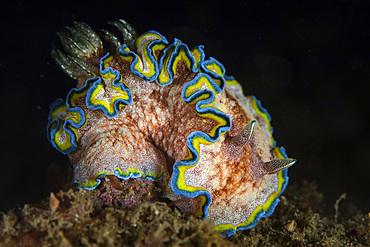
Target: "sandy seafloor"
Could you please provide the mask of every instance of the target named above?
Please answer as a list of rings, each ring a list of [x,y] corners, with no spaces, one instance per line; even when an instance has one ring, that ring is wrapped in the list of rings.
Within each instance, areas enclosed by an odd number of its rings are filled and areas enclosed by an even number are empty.
[[[0,51],[0,73],[1,137],[0,160],[2,176],[0,183],[0,211],[7,212],[12,209],[16,211],[7,216],[7,228],[10,232],[3,232],[8,240],[18,223],[22,231],[31,229],[27,222],[12,222],[13,213],[20,219],[28,214],[40,213],[58,217],[58,212],[51,214],[46,200],[52,190],[56,195],[63,182],[59,175],[68,168],[68,160],[48,143],[45,132],[49,105],[59,97],[65,98],[69,90],[75,86],[75,82],[69,78],[55,65],[50,56],[51,44],[61,47],[55,33],[76,21],[86,21],[96,30],[110,28],[107,22],[123,18],[130,22],[140,33],[153,29],[158,31],[171,41],[176,37],[191,47],[200,44],[205,45],[206,57],[214,57],[224,64],[228,75],[233,75],[242,84],[246,95],[255,95],[272,116],[272,125],[278,146],[284,146],[289,156],[299,160],[289,171],[290,182],[275,213],[271,217],[264,219],[252,230],[241,232],[227,240],[242,245],[254,244],[278,246],[282,244],[303,245],[336,244],[343,242],[367,245],[368,235],[364,235],[365,230],[369,231],[370,193],[368,153],[370,154],[368,122],[369,109],[368,94],[370,79],[370,56],[368,43],[370,39],[369,2],[362,0],[333,1],[286,2],[262,1],[235,1],[228,3],[224,1],[162,1],[158,3],[151,1],[116,2],[110,1],[80,1],[73,3],[63,1],[41,2],[15,1],[7,2],[0,17],[1,42]],[[201,237],[212,236],[211,224],[179,216],[183,223],[196,225]],[[140,210],[148,210],[153,207],[158,207],[163,217],[168,214],[177,217],[175,209],[162,204],[149,206],[145,204]],[[334,203],[344,192],[347,196],[340,205],[340,214],[334,223]],[[65,223],[64,227],[77,227],[71,223]],[[286,224],[291,224],[292,231],[287,231]],[[171,224],[170,229],[181,229]],[[42,229],[40,239],[46,236]],[[302,181],[310,181],[305,186]],[[102,224],[112,224],[107,220]],[[62,228],[54,228],[57,233]],[[86,230],[86,236],[92,233]],[[296,191],[306,191],[300,194]],[[111,231],[112,236],[117,232]],[[312,196],[312,200],[305,197]]]

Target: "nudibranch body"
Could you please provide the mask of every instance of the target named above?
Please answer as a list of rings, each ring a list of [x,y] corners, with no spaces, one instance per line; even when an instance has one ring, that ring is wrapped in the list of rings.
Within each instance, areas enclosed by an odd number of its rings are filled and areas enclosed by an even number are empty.
[[[53,146],[68,157],[73,165],[75,182],[83,189],[94,189],[99,185],[101,177],[114,175],[121,179],[139,178],[144,179],[163,179],[168,184],[165,196],[172,200],[184,212],[212,219],[215,223],[215,230],[225,235],[253,227],[260,218],[271,214],[279,201],[278,197],[284,190],[288,181],[287,168],[294,164],[296,160],[287,158],[284,149],[276,147],[273,139],[269,115],[256,98],[244,96],[241,86],[233,77],[225,75],[225,67],[214,58],[205,59],[204,47],[200,45],[192,49],[177,39],[172,43],[156,31],[149,31],[136,38],[136,31],[128,24],[122,20],[112,23],[123,34],[124,44],[108,30],[101,36],[111,45],[110,53],[105,50],[101,38],[85,23],[75,23],[75,27],[59,35],[68,56],[58,50],[52,52],[54,59],[68,75],[78,80],[78,86],[69,92],[65,102],[61,99],[52,104],[48,121],[48,137]]]

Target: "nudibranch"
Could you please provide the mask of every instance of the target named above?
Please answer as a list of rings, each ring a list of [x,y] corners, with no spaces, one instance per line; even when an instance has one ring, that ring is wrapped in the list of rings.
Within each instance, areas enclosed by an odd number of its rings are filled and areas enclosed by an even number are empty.
[[[49,142],[62,153],[67,154],[74,168],[74,179],[80,188],[92,190],[98,186],[101,178],[115,176],[121,179],[136,179],[165,180],[167,185],[165,196],[173,201],[183,212],[211,219],[215,222],[215,230],[225,235],[231,235],[240,230],[252,228],[261,218],[271,215],[279,201],[278,197],[285,189],[288,182],[287,169],[297,161],[287,157],[284,149],[276,147],[270,123],[270,116],[254,96],[244,96],[241,85],[231,76],[226,76],[224,66],[214,58],[205,58],[204,47],[200,45],[192,49],[176,38],[172,43],[156,31],[149,31],[139,36],[127,22],[121,20],[110,24],[116,27],[118,35],[104,29],[100,36],[85,23],[76,22],[74,27],[67,27],[65,31],[58,34],[67,54],[57,50],[52,50],[52,56],[65,73],[78,81],[77,86],[70,91],[65,100],[59,99],[51,105],[47,128]]]

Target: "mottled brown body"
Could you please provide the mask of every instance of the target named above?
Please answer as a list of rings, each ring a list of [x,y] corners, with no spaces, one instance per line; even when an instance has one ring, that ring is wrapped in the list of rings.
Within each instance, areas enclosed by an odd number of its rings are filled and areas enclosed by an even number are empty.
[[[75,24],[83,27],[81,31],[71,29],[77,37],[86,35],[92,37],[97,48],[89,56],[82,53],[66,40],[76,57],[64,57],[60,52],[56,60],[69,75],[80,80],[77,87],[85,90],[74,90],[67,98],[68,103],[65,107],[59,101],[53,105],[49,119],[52,144],[62,152],[67,153],[74,167],[75,180],[82,188],[93,189],[99,184],[98,178],[104,176],[112,180],[113,174],[122,179],[135,178],[162,179],[167,187],[167,195],[183,212],[207,216],[215,221],[217,230],[226,234],[233,234],[236,230],[250,228],[262,217],[271,213],[277,204],[277,197],[285,189],[287,177],[282,170],[294,164],[295,160],[286,158],[285,152],[281,152],[275,147],[268,115],[255,98],[245,97],[239,84],[232,78],[226,76],[224,66],[214,59],[205,60],[202,46],[190,50],[178,40],[171,45],[157,32],[151,31],[139,37],[135,43],[132,51],[125,45],[121,46],[118,54],[102,57],[103,51],[101,42],[85,24]],[[114,23],[128,38],[133,33],[131,26],[123,21]],[[106,33],[114,44],[118,46],[116,38],[110,34]],[[97,74],[97,62],[100,58],[100,74]],[[87,51],[93,43],[86,43]],[[92,75],[99,78],[95,80],[89,79]],[[64,65],[68,63],[74,65],[69,68]],[[65,123],[61,129],[61,123]]]
[[[112,152],[111,149],[127,150],[132,155],[128,150],[146,150],[148,155],[146,158],[152,162],[158,162],[171,169],[174,162],[185,159],[187,155],[186,139],[189,134],[195,131],[201,131],[208,133],[217,123],[212,119],[207,119],[198,115],[194,105],[185,103],[180,96],[184,85],[195,77],[196,73],[191,72],[182,63],[171,85],[167,86],[160,86],[155,81],[149,82],[143,80],[134,75],[128,68],[129,64],[117,57],[109,63],[113,69],[119,71],[125,83],[131,90],[133,97],[133,103],[122,108],[118,116],[112,119],[105,116],[103,112],[89,109],[82,99],[79,106],[89,115],[86,125],[79,131],[79,146],[77,150],[69,154],[72,164],[76,165],[82,160],[96,172],[96,169],[103,169],[108,168],[101,165],[106,162],[107,156],[119,158],[119,151]],[[233,151],[224,146],[223,157],[232,161],[224,160],[225,164],[232,163],[236,173],[249,170],[248,180],[256,182],[256,176],[252,176],[259,167],[251,166],[262,160],[268,161],[272,158],[270,147],[266,143],[264,147],[260,145],[251,150],[249,146],[245,147],[246,151],[236,159],[231,155]],[[226,91],[217,96],[216,106],[220,106],[232,120],[232,126],[227,136],[235,136],[244,128],[247,123],[256,118],[254,114],[247,114],[234,97]],[[125,158],[114,161],[109,158],[110,166],[115,162],[129,162]],[[258,129],[254,133],[254,138],[264,138]],[[122,133],[122,128],[131,133],[130,137]],[[99,168],[91,166],[99,159]],[[237,182],[227,185],[232,188]],[[258,140],[252,141],[257,144],[262,142]],[[223,138],[218,142],[223,142]],[[238,164],[243,167],[238,168]],[[165,165],[166,161],[170,163]]]

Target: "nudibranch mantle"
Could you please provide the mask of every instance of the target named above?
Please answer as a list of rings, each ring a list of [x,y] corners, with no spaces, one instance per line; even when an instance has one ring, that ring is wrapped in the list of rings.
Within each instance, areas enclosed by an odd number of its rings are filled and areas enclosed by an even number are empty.
[[[137,178],[154,180],[161,179],[167,184],[165,196],[173,201],[183,212],[212,219],[215,223],[215,230],[225,235],[233,235],[236,231],[253,227],[261,218],[271,214],[279,201],[278,197],[285,189],[288,182],[287,169],[295,163],[295,159],[289,159],[283,148],[278,148],[273,138],[269,115],[254,96],[244,96],[241,86],[232,76],[227,76],[223,65],[214,58],[205,59],[204,47],[200,45],[190,50],[187,45],[176,39],[171,43],[157,31],[149,31],[138,37],[135,30],[124,20],[112,23],[123,34],[124,44],[110,32],[105,30],[103,37],[111,46],[110,51],[103,49],[103,41],[86,23],[75,22],[75,28],[67,27],[68,32],[58,34],[68,55],[57,50],[52,51],[52,55],[61,68],[70,76],[78,80],[77,88],[71,89],[65,101],[59,99],[51,105],[47,128],[49,140],[55,148],[69,157],[74,169],[74,178],[79,187],[86,189],[94,189],[99,185],[101,177],[114,175],[121,179]]]

